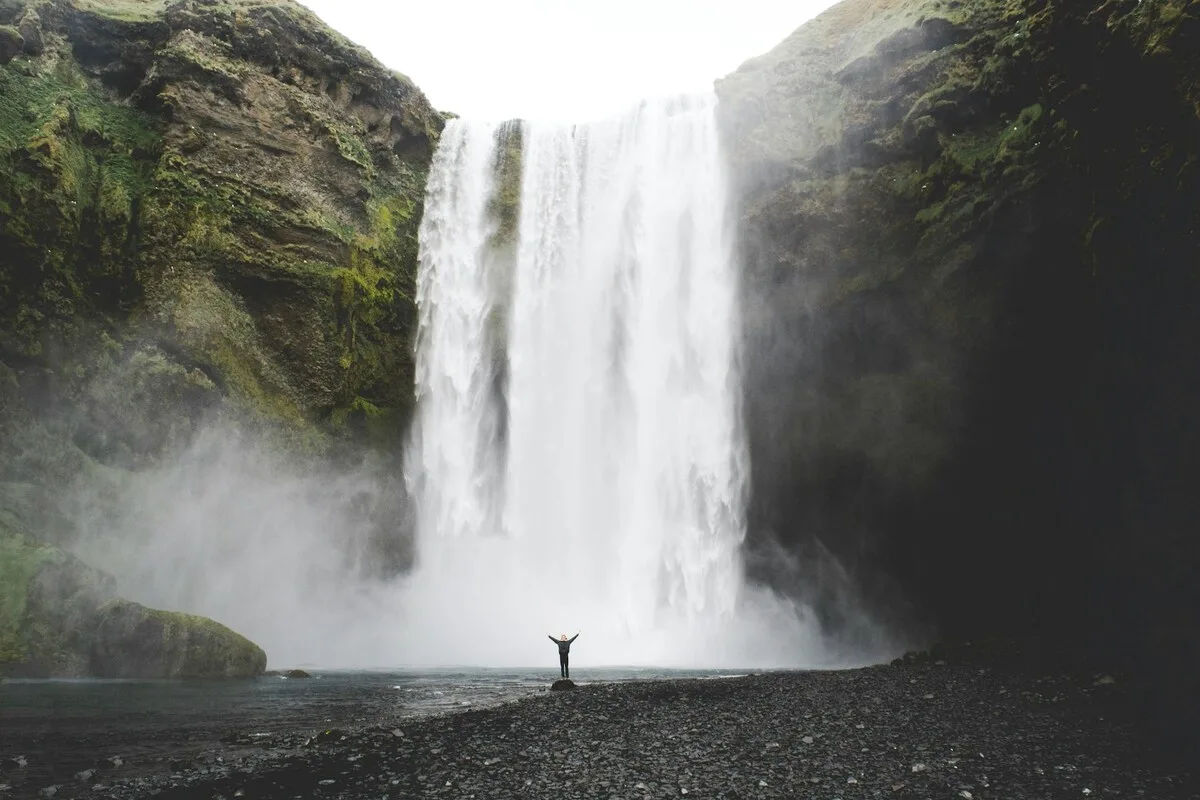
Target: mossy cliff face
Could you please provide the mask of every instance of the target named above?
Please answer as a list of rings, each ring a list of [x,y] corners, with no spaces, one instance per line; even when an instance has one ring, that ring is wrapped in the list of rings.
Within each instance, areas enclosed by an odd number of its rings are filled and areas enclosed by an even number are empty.
[[[1184,676],[1200,667],[1198,553],[1189,535],[1200,521],[1200,497],[1195,492],[1200,370],[1188,354],[1199,339],[1200,125],[1200,4],[1189,0],[1059,2],[1055,0],[846,0],[718,84],[725,132],[738,175],[746,268],[747,406],[754,466],[753,535],[836,557],[839,572],[871,587],[884,614],[912,601],[947,634],[1038,633],[1094,642]],[[801,575],[806,584],[832,585],[821,576]]]
[[[39,595],[37,586],[92,587],[87,568],[53,546],[72,546],[75,487],[94,502],[88,513],[94,520],[137,478],[134,471],[167,463],[214,419],[310,457],[352,452],[364,442],[392,452],[411,404],[417,233],[428,166],[444,121],[417,88],[288,0],[0,0],[0,521],[25,538],[5,541],[0,566],[33,588],[4,596],[0,625],[24,650],[0,659],[25,674],[192,675],[251,674],[262,652],[205,621],[151,612],[89,589],[76,600]],[[42,582],[51,561],[64,573]]]
[[[16,370],[23,386],[61,399],[109,368],[148,358],[189,385],[179,418],[218,405],[298,431],[337,430],[349,421],[405,413],[410,395],[416,237],[427,167],[443,121],[409,80],[387,70],[293,2],[62,0],[35,3],[7,0],[0,9],[0,23],[21,32],[21,51],[0,72],[0,359]],[[91,441],[86,431],[76,439],[102,451],[114,443]],[[127,450],[142,453],[151,442],[138,442]]]

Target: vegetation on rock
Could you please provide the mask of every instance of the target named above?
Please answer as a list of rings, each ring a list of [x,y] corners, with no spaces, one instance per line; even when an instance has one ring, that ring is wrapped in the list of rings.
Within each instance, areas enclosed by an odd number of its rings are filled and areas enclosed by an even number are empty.
[[[267,658],[260,648],[222,625],[202,617],[148,609],[116,598],[113,578],[91,568],[59,548],[37,542],[0,523],[0,675],[27,677],[182,678],[248,677],[263,673]]]
[[[105,335],[112,362],[124,363],[148,347],[207,386],[238,413],[285,426],[308,438],[377,412],[404,416],[410,402],[416,239],[428,162],[443,121],[409,80],[388,71],[293,2],[130,2],[126,0],[55,0],[36,7],[10,3],[0,22],[36,16],[46,49],[0,68],[0,221],[0,359],[23,376],[46,372],[68,394]]]
[[[152,466],[184,448],[205,423],[220,418],[294,448],[327,455],[340,441],[388,447],[403,428],[411,405],[417,235],[428,165],[444,120],[408,79],[387,69],[290,0],[0,0],[0,523],[25,538],[5,538],[0,568],[12,572],[0,613],[7,660],[33,674],[251,674],[262,669],[249,644],[205,621],[153,612],[122,601],[100,615],[91,599],[60,614],[60,597],[15,589],[46,574],[44,563],[58,564],[64,586],[86,586],[86,568],[50,544],[69,545],[71,522],[61,507],[81,483],[96,497],[115,496],[134,470]],[[84,645],[72,639],[86,622],[106,637]],[[120,661],[114,647],[138,653],[140,661]]]

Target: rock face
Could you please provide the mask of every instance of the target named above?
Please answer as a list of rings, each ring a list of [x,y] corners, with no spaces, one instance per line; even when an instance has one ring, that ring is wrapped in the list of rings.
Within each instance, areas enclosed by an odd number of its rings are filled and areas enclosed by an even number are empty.
[[[291,452],[330,454],[342,443],[392,445],[405,423],[411,398],[416,246],[426,172],[444,120],[408,79],[385,68],[292,0],[0,0],[0,535],[20,533],[0,550],[0,569],[26,581],[5,596],[0,623],[12,648],[0,661],[25,675],[214,676],[261,673],[262,650],[209,621],[154,611],[112,598],[112,583],[54,546],[70,546],[72,523],[66,506],[76,485],[103,499],[182,448],[213,418],[281,443]]]
[[[783,586],[822,586],[816,599],[828,620],[843,615],[845,582],[872,587],[869,600],[885,616],[911,602],[949,634],[1032,631],[1092,642],[1126,654],[1194,699],[1200,655],[1197,582],[1200,553],[1186,533],[1200,523],[1200,495],[1196,495],[1200,370],[1190,354],[1199,338],[1200,168],[1193,145],[1200,135],[1200,10],[1194,2],[846,0],[717,85],[740,186],[746,268],[747,400],[754,474],[752,529],[759,573]],[[804,553],[819,572],[783,571],[775,544]]]
[[[302,433],[387,417],[402,419],[410,401],[416,238],[427,166],[443,122],[416,87],[334,33],[296,2],[56,0],[36,4],[7,0],[0,8],[0,54],[28,53],[0,70],[0,282],[0,360],[16,370],[24,391],[74,400],[95,377],[154,359],[152,374],[182,383],[183,403],[171,409],[181,430],[154,430],[143,443],[113,442],[113,435],[85,429],[75,435],[86,451],[135,458],[184,434],[198,411],[222,406]],[[131,411],[152,417],[162,392],[152,387],[132,398]]]
[[[203,617],[155,610],[115,598],[112,578],[89,567],[62,550],[0,529],[0,675],[23,677],[178,678],[219,678],[250,677],[263,674],[267,658],[260,648],[229,629]]]

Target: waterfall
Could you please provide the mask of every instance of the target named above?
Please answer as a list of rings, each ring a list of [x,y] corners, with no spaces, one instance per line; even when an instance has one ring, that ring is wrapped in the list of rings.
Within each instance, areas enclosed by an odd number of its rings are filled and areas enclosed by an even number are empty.
[[[795,666],[819,662],[822,644],[807,611],[745,585],[740,557],[749,469],[739,410],[737,278],[727,183],[715,119],[715,97],[647,101],[620,118],[577,126],[524,123],[521,128],[520,202],[514,241],[502,243],[494,206],[503,128],[459,119],[448,122],[432,167],[420,245],[417,415],[405,473],[418,509],[418,563],[405,592],[403,635],[414,660],[432,663],[527,665],[554,661],[546,634],[584,632],[576,647],[579,662],[681,666]]]

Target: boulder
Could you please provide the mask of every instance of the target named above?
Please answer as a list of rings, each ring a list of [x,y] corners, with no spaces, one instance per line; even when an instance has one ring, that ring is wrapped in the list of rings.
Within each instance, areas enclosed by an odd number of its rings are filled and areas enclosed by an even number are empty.
[[[266,655],[261,648],[225,626],[203,617],[151,609],[129,601],[117,599],[106,603],[98,609],[96,634],[91,649],[91,675],[107,678],[237,678],[259,676],[265,671]]]
[[[0,65],[5,65],[22,52],[25,46],[25,41],[18,29],[5,25],[0,27]]]
[[[554,682],[550,688],[551,691],[567,691],[574,690],[578,687],[571,680],[567,679],[561,679]]]
[[[0,527],[0,676],[40,678],[63,677],[136,678],[230,678],[258,676],[265,669],[266,655],[260,648],[228,628],[204,617],[151,609],[116,597],[115,581],[108,575],[92,568],[65,551]]]
[[[18,24],[17,29],[24,41],[23,51],[26,55],[34,57],[42,54],[45,49],[40,16],[34,9],[30,8],[25,13]]]
[[[312,677],[310,673],[300,669],[291,669],[289,670],[269,670],[264,673],[264,676],[273,677],[279,677],[293,679],[309,679]]]

